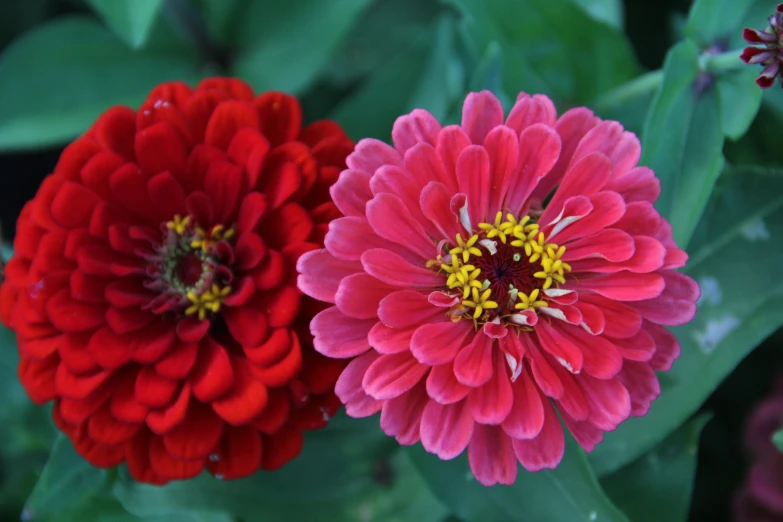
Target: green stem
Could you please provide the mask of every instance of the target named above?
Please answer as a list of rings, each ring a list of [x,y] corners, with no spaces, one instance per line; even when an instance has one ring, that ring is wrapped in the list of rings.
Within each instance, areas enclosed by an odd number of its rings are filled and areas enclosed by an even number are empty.
[[[652,95],[660,86],[664,77],[663,69],[645,73],[607,92],[595,100],[592,105],[598,113],[609,110],[636,98],[646,95]],[[710,75],[717,76],[729,71],[738,69],[746,65],[739,57],[741,50],[733,50],[717,54],[704,53],[699,59],[699,70]]]

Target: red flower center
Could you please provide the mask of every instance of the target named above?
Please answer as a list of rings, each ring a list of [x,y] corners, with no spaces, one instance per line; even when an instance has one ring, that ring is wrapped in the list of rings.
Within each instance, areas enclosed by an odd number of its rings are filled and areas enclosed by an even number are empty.
[[[186,286],[195,286],[205,272],[203,265],[204,261],[198,256],[191,253],[182,257],[177,262],[176,269],[176,277]]]
[[[503,315],[506,311],[506,305],[510,303],[509,292],[512,288],[522,293],[528,294],[540,286],[540,280],[535,278],[533,274],[541,270],[539,263],[530,263],[524,255],[524,250],[498,241],[494,255],[485,246],[478,246],[483,255],[471,258],[471,264],[480,269],[484,280],[488,281],[492,297],[500,306],[499,312]]]

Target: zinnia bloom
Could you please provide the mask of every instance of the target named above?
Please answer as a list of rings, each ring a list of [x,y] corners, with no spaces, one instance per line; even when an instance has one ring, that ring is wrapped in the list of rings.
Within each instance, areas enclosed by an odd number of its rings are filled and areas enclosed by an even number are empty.
[[[774,433],[783,428],[783,377],[778,382],[776,388],[770,396],[756,406],[749,419],[746,429],[746,445],[753,460],[745,485],[735,499],[735,518],[737,522],[783,522],[783,455],[773,444],[771,439]]]
[[[756,45],[762,45],[762,47],[746,47],[741,55],[742,60],[750,64],[760,64],[765,67],[755,82],[762,88],[771,88],[777,76],[783,86],[783,78],[780,74],[783,63],[783,4],[779,4],[774,15],[769,17],[769,28],[771,32],[745,28],[742,37],[749,43]]]
[[[110,467],[125,461],[135,480],[154,483],[193,477],[205,469],[219,478],[235,478],[282,465],[301,451],[302,431],[321,427],[341,405],[332,388],[344,365],[314,352],[308,322],[324,306],[298,293],[294,263],[303,252],[322,246],[327,222],[338,214],[327,192],[343,168],[353,145],[336,123],[322,120],[301,129],[301,110],[296,98],[272,91],[256,97],[248,85],[233,79],[204,80],[195,90],[179,82],[157,86],[138,111],[119,106],[106,111],[88,132],[65,149],[56,167],[23,210],[17,224],[14,258],[8,263],[0,297],[0,310],[4,323],[16,331],[20,357],[19,378],[35,403],[54,401],[54,421],[72,440],[77,451],[96,467]]]
[[[464,102],[462,125],[442,127],[427,111],[417,110],[397,120],[392,131],[393,147],[376,140],[361,140],[331,194],[344,216],[330,223],[324,250],[308,252],[298,262],[300,290],[334,305],[318,314],[310,324],[316,350],[332,358],[353,358],[337,381],[336,391],[351,416],[362,417],[381,411],[381,427],[402,444],[421,442],[426,450],[448,460],[467,450],[472,471],[482,484],[514,483],[518,461],[529,470],[556,467],[564,452],[564,434],[553,404],[576,439],[588,451],[628,416],[644,415],[660,389],[654,370],[667,370],[679,353],[678,341],[661,324],[682,324],[694,316],[699,287],[689,278],[671,269],[684,266],[687,255],[675,246],[669,225],[653,207],[660,184],[650,169],[636,166],[641,153],[638,139],[615,122],[603,122],[584,107],[570,110],[557,120],[554,104],[546,97],[521,94],[506,121],[499,101],[487,91],[470,94]]]

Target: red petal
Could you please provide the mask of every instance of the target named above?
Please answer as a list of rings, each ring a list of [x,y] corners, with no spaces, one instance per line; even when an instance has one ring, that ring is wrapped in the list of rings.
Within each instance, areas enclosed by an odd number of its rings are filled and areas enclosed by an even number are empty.
[[[503,430],[512,438],[518,440],[535,438],[541,431],[544,423],[545,411],[541,395],[527,371],[523,371],[519,378],[512,384],[513,394],[513,407],[502,425]]]
[[[216,452],[207,464],[208,470],[218,479],[232,480],[248,476],[256,472],[261,465],[262,457],[262,442],[261,435],[249,426],[237,427],[227,427]]]
[[[430,368],[417,362],[410,352],[403,352],[398,354],[388,355],[382,355],[370,365],[365,374],[362,383],[364,389],[367,394],[378,400],[387,400],[397,397],[413,388],[419,382]]]
[[[475,334],[473,339],[470,344],[461,349],[454,361],[454,372],[457,379],[462,384],[475,388],[483,385],[491,379],[493,371],[492,349],[495,340],[487,336],[482,331]]]
[[[218,105],[210,117],[205,133],[204,143],[208,145],[212,145],[226,151],[230,143],[236,133],[241,129],[246,127],[259,128],[259,118],[252,104],[242,101],[226,101]]]
[[[109,412],[108,406],[99,410],[90,416],[88,424],[88,430],[89,437],[99,444],[106,446],[115,446],[130,440],[143,426],[141,423],[131,424],[114,419]]]
[[[135,386],[135,396],[140,403],[151,408],[157,408],[164,407],[170,404],[179,385],[178,381],[173,380],[162,377],[155,373],[154,369],[150,367],[142,367],[138,374]]]
[[[69,290],[62,290],[50,298],[46,306],[47,313],[54,327],[64,332],[80,332],[93,330],[105,324],[106,306],[82,303],[73,299]]]
[[[194,343],[177,343],[168,353],[155,364],[155,372],[159,375],[168,379],[179,380],[187,376],[195,363],[198,351],[198,345]]]
[[[191,381],[193,385],[193,394],[204,403],[209,403],[226,393],[231,387],[235,377],[228,354],[225,348],[210,338],[206,338],[200,345],[198,359],[191,373]]]
[[[169,454],[164,444],[162,437],[157,436],[153,436],[150,441],[149,448],[149,455],[151,466],[154,472],[167,479],[174,480],[183,480],[197,476],[203,469],[204,465],[202,461],[188,461],[176,459]]]
[[[516,455],[519,461],[525,469],[531,472],[539,471],[543,469],[554,469],[561,462],[565,449],[565,443],[564,432],[556,414],[549,401],[543,400],[545,413],[543,426],[537,437],[529,440],[516,440],[512,443]]]
[[[158,434],[165,434],[174,428],[184,420],[190,400],[191,392],[191,384],[186,382],[182,387],[178,397],[170,406],[162,410],[151,411],[148,415],[146,419],[147,424],[151,430]]]
[[[130,341],[121,336],[117,335],[110,327],[104,326],[92,335],[87,346],[87,348],[95,361],[99,365],[104,369],[111,370],[117,369],[126,364],[131,360],[132,352]]]
[[[197,401],[191,401],[184,419],[175,427],[163,436],[163,441],[168,452],[172,457],[182,460],[203,460],[218,450],[218,444],[224,432],[224,422],[214,413],[210,407]]]
[[[251,376],[247,363],[244,359],[233,357],[232,363],[234,378],[232,389],[212,403],[214,411],[227,422],[235,426],[249,423],[262,412],[267,403],[268,396],[266,387]]]
[[[302,358],[301,347],[297,335],[293,333],[291,348],[282,359],[272,364],[261,367],[254,364],[249,365],[250,371],[254,378],[261,383],[267,386],[273,387],[282,386],[290,381],[301,371],[302,365]]]
[[[270,91],[258,96],[253,102],[258,112],[261,131],[273,147],[289,141],[296,139],[300,131],[302,120],[302,114],[300,106],[296,98],[281,92]]]

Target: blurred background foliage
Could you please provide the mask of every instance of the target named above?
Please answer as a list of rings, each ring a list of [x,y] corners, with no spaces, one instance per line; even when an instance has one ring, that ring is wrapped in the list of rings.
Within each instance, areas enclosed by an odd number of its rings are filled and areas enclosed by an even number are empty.
[[[133,483],[124,469],[98,470],[87,465],[51,424],[48,409],[32,406],[15,379],[16,353],[12,334],[0,331],[0,520],[132,522],[138,520],[186,522],[380,521],[455,522],[520,521],[731,521],[731,495],[741,482],[746,464],[741,441],[742,426],[751,406],[769,390],[783,363],[783,287],[779,243],[783,233],[783,156],[778,137],[783,121],[783,90],[776,87],[762,94],[752,81],[759,70],[739,62],[742,27],[763,28],[776,3],[766,0],[307,0],[3,0],[0,4],[0,217],[6,242],[12,239],[16,215],[54,165],[64,144],[85,130],[111,104],[138,106],[153,85],[174,79],[194,84],[207,75],[231,75],[245,79],[258,91],[276,89],[299,95],[308,121],[326,117],[338,120],[353,138],[372,137],[388,140],[395,117],[416,107],[426,108],[445,123],[459,123],[462,98],[470,90],[491,89],[509,108],[519,91],[548,94],[561,111],[586,104],[603,117],[618,120],[643,139],[642,163],[655,169],[664,186],[658,209],[673,223],[678,241],[692,257],[686,270],[704,289],[697,319],[676,330],[683,352],[672,371],[661,375],[663,394],[646,417],[626,422],[587,457],[572,440],[558,470],[520,475],[514,487],[483,488],[470,477],[465,457],[442,463],[418,447],[402,449],[378,430],[377,419],[353,420],[339,415],[326,430],[309,435],[303,454],[282,470],[224,484],[209,476],[160,488]]]

